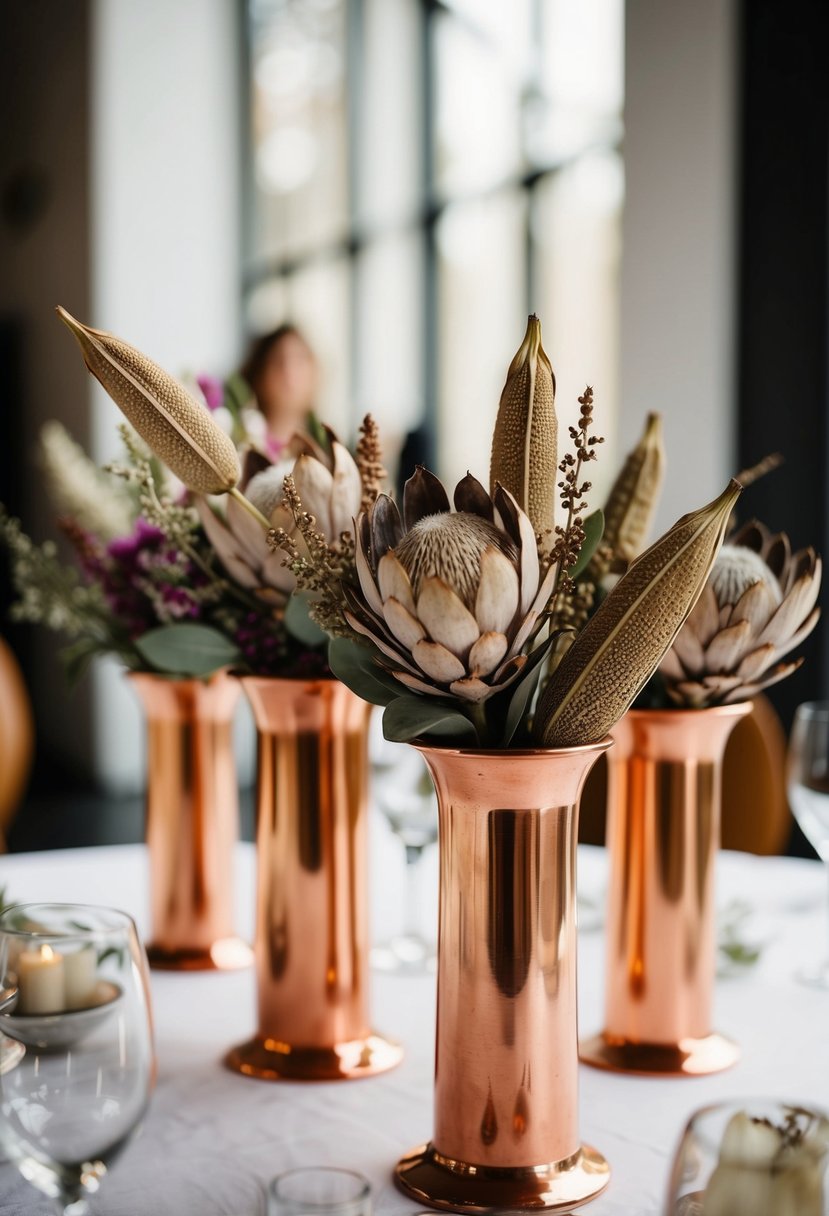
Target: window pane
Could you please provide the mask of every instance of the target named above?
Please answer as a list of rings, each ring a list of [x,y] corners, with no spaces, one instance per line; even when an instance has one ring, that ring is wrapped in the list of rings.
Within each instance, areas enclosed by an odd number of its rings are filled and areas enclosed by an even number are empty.
[[[527,103],[526,119],[527,150],[531,161],[541,165],[554,163],[599,143],[615,143],[621,136],[621,117],[623,100],[624,44],[624,0],[541,0],[541,66]]]
[[[350,265],[345,258],[308,267],[290,278],[288,286],[288,319],[294,322],[308,339],[319,361],[321,374],[321,385],[318,412],[321,419],[331,425],[345,441],[351,438],[355,421],[351,403],[351,378],[349,328],[350,302]]]
[[[362,94],[359,105],[360,130],[351,134],[356,143],[358,163],[357,217],[364,224],[411,222],[418,215],[423,191],[421,118],[422,114],[421,96],[420,15],[417,0],[364,0],[364,42],[362,54]]]
[[[380,423],[387,465],[392,470],[396,465],[400,447],[407,433],[421,423],[423,412],[423,370],[422,235],[418,231],[373,242],[360,256],[357,270],[359,283],[357,397],[360,415],[370,411]]]
[[[438,193],[448,197],[485,189],[513,177],[522,168],[521,101],[528,66],[530,6],[527,0],[485,0],[456,6],[461,17],[442,16],[434,21],[436,106],[435,177]]]
[[[287,3],[276,0],[255,0],[251,7],[254,188],[254,248],[257,258],[277,257],[314,248],[343,236],[348,226],[347,99],[346,88],[346,1],[342,0],[308,3]]]
[[[488,484],[491,433],[508,365],[523,338],[525,319],[524,243],[526,204],[524,193],[514,191],[481,201],[449,207],[438,226],[440,332],[439,337],[439,447],[441,472],[453,486],[468,470]]]
[[[557,381],[556,403],[561,447],[566,444],[567,426],[576,424],[579,414],[578,397],[587,382],[594,387],[596,431],[607,439],[589,473],[596,489],[589,500],[592,506],[599,505],[614,475],[612,451],[618,404],[618,367],[620,220],[623,195],[623,171],[620,157],[613,152],[589,156],[543,181],[536,190],[532,220],[536,254],[534,303],[544,326],[544,345],[553,365]]]

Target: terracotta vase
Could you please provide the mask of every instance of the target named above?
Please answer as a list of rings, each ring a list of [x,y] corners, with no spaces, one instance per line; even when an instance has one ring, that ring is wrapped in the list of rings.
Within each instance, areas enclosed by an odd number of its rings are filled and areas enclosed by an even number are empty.
[[[168,678],[148,673],[129,673],[128,677],[143,706],[147,725],[146,839],[149,855],[151,898],[151,940],[146,949],[152,967],[164,969],[185,970],[235,969],[252,963],[251,950],[234,934],[234,854],[239,828],[238,792],[232,734],[233,718],[240,693],[239,681],[222,671],[208,680]]]
[[[258,729],[257,822],[257,915],[255,949],[258,993],[258,1030],[253,1039],[233,1049],[225,1059],[230,1068],[249,1076],[272,1080],[334,1080],[370,1076],[395,1066],[402,1057],[402,1048],[372,1031],[369,1013],[367,835],[368,761],[367,744],[370,707],[336,680],[310,681],[248,677],[242,680]]]
[[[579,795],[588,770],[609,744],[609,740],[593,746],[561,750],[484,752],[420,747],[437,789],[440,826],[440,894],[434,1132],[431,1142],[408,1154],[396,1167],[397,1185],[420,1203],[452,1211],[567,1210],[599,1193],[609,1181],[609,1167],[599,1152],[582,1144],[579,1136],[576,977],[576,845]]]
[[[612,731],[615,745],[608,756],[608,812],[607,841],[610,869],[607,920],[605,1027],[603,1033],[581,1044],[581,1057],[586,1063],[613,1070],[647,1074],[700,1075],[730,1067],[740,1057],[737,1045],[712,1030],[712,1004],[716,962],[714,875],[720,828],[722,758],[728,738],[736,723],[751,711],[750,702],[698,710],[630,711]]]

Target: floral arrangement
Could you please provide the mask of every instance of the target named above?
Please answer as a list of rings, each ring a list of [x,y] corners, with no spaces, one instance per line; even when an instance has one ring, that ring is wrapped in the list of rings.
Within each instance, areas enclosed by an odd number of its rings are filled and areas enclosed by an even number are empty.
[[[358,513],[364,492],[359,467],[331,432],[320,432],[320,442],[303,440],[299,454],[283,452],[279,464],[249,445],[242,456],[248,495],[242,507],[234,498],[222,513],[213,500],[185,489],[175,470],[168,471],[130,428],[121,427],[126,460],[100,470],[57,422],[43,428],[40,447],[41,463],[63,532],[75,550],[76,564],[62,564],[52,541],[38,547],[0,507],[0,536],[9,550],[18,599],[12,611],[17,619],[40,623],[70,638],[65,654],[69,676],[76,679],[97,654],[112,654],[128,668],[182,677],[205,677],[224,666],[246,673],[302,678],[328,675],[324,635],[310,620],[303,598],[291,596],[295,580],[264,544],[264,518],[257,508],[281,501],[283,475],[291,470],[319,517],[340,530]],[[216,458],[224,472],[239,465],[236,448],[215,414],[227,409],[228,388],[205,383],[206,404],[189,398],[195,432],[213,438]],[[207,491],[214,487],[205,462],[191,459],[186,476]],[[237,411],[237,433],[250,440],[243,413]]]
[[[356,495],[357,482],[332,445],[328,463],[311,453],[289,473],[243,470],[231,442],[184,388],[144,355],[112,335],[90,329],[59,310],[83,350],[87,367],[101,382],[151,449],[193,493],[226,496],[222,533],[200,511],[228,570],[283,595],[273,556],[297,584],[288,602],[307,604],[310,622],[333,637],[327,656],[332,672],[367,700],[383,705],[386,737],[403,741],[417,737],[486,748],[575,746],[599,741],[621,716],[661,661],[703,589],[741,487],[734,480],[715,501],[684,517],[632,564],[591,615],[591,590],[578,578],[596,551],[604,528],[601,514],[587,512],[586,466],[596,458],[601,438],[593,433],[593,393],[589,386],[580,399],[580,422],[569,430],[572,449],[558,459],[554,374],[541,342],[541,324],[531,316],[524,339],[509,368],[493,433],[489,490],[469,473],[450,496],[435,475],[422,468],[408,481],[401,509],[381,488],[382,468],[376,430],[367,419],[358,456],[362,492],[353,530],[346,528],[345,502]],[[554,521],[557,496],[563,508],[563,523]]]
[[[753,520],[728,532],[697,603],[637,701],[642,708],[702,708],[747,700],[796,671],[804,661],[785,658],[811,634],[821,614],[817,604],[823,564],[811,547],[793,553],[789,539],[784,533],[773,534],[763,523]],[[659,415],[650,415],[641,439],[625,461],[605,507],[606,525],[602,542],[588,572],[601,587],[603,579],[625,570],[636,556],[655,509],[664,474],[665,461]],[[737,476],[745,488],[780,464],[777,453]]]

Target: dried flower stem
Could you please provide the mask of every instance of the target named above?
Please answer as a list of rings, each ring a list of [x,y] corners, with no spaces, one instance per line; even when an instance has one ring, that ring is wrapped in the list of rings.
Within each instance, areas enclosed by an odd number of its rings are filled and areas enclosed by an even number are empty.
[[[263,530],[267,535],[271,528],[270,522],[258,509],[237,487],[234,487],[227,492],[228,496],[232,497],[262,526]]]
[[[374,418],[369,414],[364,418],[360,428],[360,437],[356,450],[356,463],[359,470],[363,488],[361,511],[368,511],[383,489],[388,474],[383,463],[381,442],[379,436],[379,429]]]

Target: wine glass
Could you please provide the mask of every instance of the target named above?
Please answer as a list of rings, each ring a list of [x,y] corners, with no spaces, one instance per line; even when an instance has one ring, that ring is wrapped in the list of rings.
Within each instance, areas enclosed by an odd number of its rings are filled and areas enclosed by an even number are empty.
[[[107,908],[64,904],[30,904],[13,906],[0,914],[0,987],[14,991],[15,999],[0,1012],[0,1031],[23,1047],[21,1058],[0,1077],[0,1145],[29,1183],[57,1201],[59,1211],[76,1216],[89,1211],[84,1198],[97,1190],[108,1169],[137,1128],[147,1108],[156,1075],[146,958],[132,920],[124,913]]]
[[[685,1129],[675,1154],[663,1216],[775,1216],[797,1212],[797,1216],[829,1216],[829,1117],[824,1112],[774,1100],[752,1099],[709,1106],[695,1113]]]
[[[824,863],[829,878],[829,702],[808,702],[799,706],[795,715],[788,751],[787,768],[787,788],[789,801],[794,815],[801,829]],[[829,988],[829,957],[824,957],[819,963],[798,972],[797,977],[804,982],[823,988]]]
[[[376,804],[405,848],[406,880],[403,895],[403,927],[401,932],[371,950],[371,963],[378,970],[418,973],[433,968],[436,956],[436,942],[422,930],[423,902],[421,895],[424,852],[438,840],[437,798],[425,763],[414,749],[406,745],[386,741],[379,730],[379,716],[374,717],[370,739],[372,766],[372,791]]]

